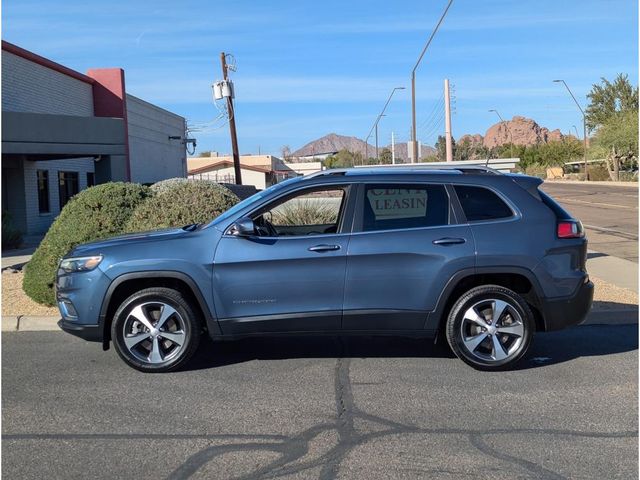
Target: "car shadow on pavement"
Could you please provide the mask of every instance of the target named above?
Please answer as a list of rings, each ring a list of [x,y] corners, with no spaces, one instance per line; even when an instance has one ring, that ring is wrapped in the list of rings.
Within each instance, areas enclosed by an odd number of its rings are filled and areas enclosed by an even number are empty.
[[[273,360],[305,358],[434,358],[455,359],[454,355],[442,339],[436,345],[432,339],[419,339],[395,337],[373,336],[264,336],[224,342],[213,342],[208,339],[204,340],[198,352],[184,369],[193,370],[214,368],[257,360]],[[565,362],[581,357],[601,356],[638,350],[638,324],[633,324],[621,325],[588,325],[575,327],[562,331],[537,334],[527,356],[515,368],[520,370],[541,367]]]

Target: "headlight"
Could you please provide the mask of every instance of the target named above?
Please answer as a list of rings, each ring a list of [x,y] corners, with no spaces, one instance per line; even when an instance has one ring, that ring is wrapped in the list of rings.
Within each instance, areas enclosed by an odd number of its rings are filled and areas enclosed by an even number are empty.
[[[89,271],[95,269],[99,265],[103,258],[103,255],[97,256],[81,257],[69,258],[63,259],[60,263],[60,269],[61,269],[68,273],[74,272]]]

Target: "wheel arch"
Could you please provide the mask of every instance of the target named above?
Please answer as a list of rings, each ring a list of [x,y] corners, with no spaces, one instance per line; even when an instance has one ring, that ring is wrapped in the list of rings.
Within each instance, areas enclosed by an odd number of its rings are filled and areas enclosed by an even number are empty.
[[[113,316],[121,302],[137,291],[151,287],[164,287],[171,288],[180,292],[198,309],[204,321],[204,326],[213,336],[221,333],[217,322],[195,281],[189,276],[181,272],[173,271],[142,271],[123,274],[115,278],[109,286],[102,302],[99,317],[99,329],[102,334],[103,351],[109,349],[111,338],[111,325]]]
[[[473,287],[490,284],[499,285],[514,291],[524,298],[534,314],[536,330],[545,332],[546,328],[542,312],[542,289],[535,275],[528,269],[521,267],[485,267],[481,268],[473,268],[462,270],[453,275],[447,283],[439,298],[434,311],[430,313],[424,328],[440,332],[454,303],[460,296]]]

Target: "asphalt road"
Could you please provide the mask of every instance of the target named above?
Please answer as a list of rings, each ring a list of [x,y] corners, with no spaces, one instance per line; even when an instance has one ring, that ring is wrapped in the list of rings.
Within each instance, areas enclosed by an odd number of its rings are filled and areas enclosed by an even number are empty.
[[[638,188],[603,185],[585,184],[575,184],[544,182],[543,189],[561,203],[565,209],[582,221],[586,229],[589,242],[589,248],[599,252],[633,261],[638,263]]]
[[[443,349],[425,341],[379,338],[258,339],[215,345],[200,351],[190,370],[162,375],[141,374],[125,366],[113,351],[103,353],[99,346],[56,332],[2,333],[2,466],[4,478],[171,478],[278,478],[363,479],[428,478],[557,479],[566,478],[621,479],[638,478],[638,390],[637,325],[620,326],[584,326],[537,336],[531,353],[517,372],[483,373],[472,370]]]

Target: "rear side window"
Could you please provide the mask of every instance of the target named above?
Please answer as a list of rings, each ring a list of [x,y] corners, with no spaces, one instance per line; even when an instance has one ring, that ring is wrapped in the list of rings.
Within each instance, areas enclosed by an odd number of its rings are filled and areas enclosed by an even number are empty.
[[[379,184],[375,185],[366,185],[365,190],[363,209],[363,231],[387,230],[426,227],[444,225],[449,224],[449,198],[443,185],[435,185]]]
[[[486,188],[473,186],[467,186],[455,185],[455,190],[460,202],[465,215],[468,221],[474,221],[491,220],[507,218],[513,216],[513,212],[498,195]]]

